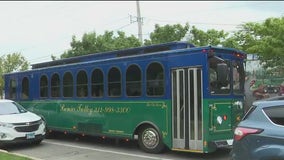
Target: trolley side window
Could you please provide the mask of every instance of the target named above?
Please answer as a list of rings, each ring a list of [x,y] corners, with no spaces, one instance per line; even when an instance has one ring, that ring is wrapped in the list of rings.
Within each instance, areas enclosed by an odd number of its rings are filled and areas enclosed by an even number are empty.
[[[147,68],[147,77],[146,75],[147,81],[147,95],[150,96],[163,96],[164,94],[164,83],[165,79],[164,74],[164,70],[161,64],[156,62],[152,62]]]
[[[142,77],[140,68],[136,65],[132,65],[128,67],[126,73],[126,92],[127,96],[131,97],[140,96],[141,96],[142,84]]]
[[[10,81],[9,90],[9,96],[11,99],[15,99],[16,97],[16,80],[15,79],[11,79]]]
[[[85,71],[82,70],[78,72],[77,77],[77,97],[87,97],[88,95],[88,80],[87,75]]]
[[[51,82],[51,97],[59,97],[60,95],[60,82],[59,75],[56,73],[52,75]]]
[[[40,97],[44,98],[47,97],[48,97],[48,79],[46,75],[42,75],[44,76],[41,76],[40,81]]]
[[[119,69],[115,67],[114,67],[110,69],[108,75],[108,95],[111,97],[116,97],[121,96],[121,73]]]
[[[22,91],[21,98],[24,99],[28,99],[29,97],[29,81],[27,77],[24,77],[22,81]]]
[[[63,77],[63,96],[66,97],[73,97],[73,77],[71,73],[70,72],[66,72]]]
[[[92,92],[91,92],[93,97],[103,97],[104,93],[104,79],[103,72],[99,69],[95,69],[92,74],[91,83],[92,81]]]

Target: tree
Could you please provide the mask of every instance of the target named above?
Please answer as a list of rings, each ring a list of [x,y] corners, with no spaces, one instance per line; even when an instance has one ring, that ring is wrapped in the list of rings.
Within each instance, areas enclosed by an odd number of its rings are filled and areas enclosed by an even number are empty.
[[[281,67],[283,71],[284,59],[284,17],[280,18],[270,18],[266,20],[262,23],[254,24],[255,28],[252,28],[254,31],[256,39],[256,43],[248,49],[248,51],[259,54],[260,59],[263,63],[265,68],[269,67],[273,68],[274,67]]]
[[[3,57],[2,58],[2,67],[1,65],[3,72],[3,73],[7,73],[19,71],[23,71],[28,69],[29,65],[28,61],[19,53],[11,53],[13,54],[9,54]]]
[[[214,29],[210,29],[206,31],[207,32],[197,29],[194,25],[190,30],[190,34],[187,38],[188,41],[193,44],[197,46],[205,46],[209,45],[216,46],[222,44],[222,43],[226,38],[228,35],[229,34],[223,31],[224,30],[218,31]]]
[[[239,49],[245,51],[249,53],[249,48],[250,48],[255,45],[257,40],[258,40],[258,36],[256,34],[255,36],[255,31],[254,31],[257,26],[255,23],[250,22],[245,24],[239,25],[239,30],[235,32],[221,44],[223,44],[223,46],[228,47]]]
[[[4,88],[4,85],[3,74],[8,73],[14,72],[17,71],[23,71],[28,69],[29,65],[28,61],[19,53],[13,53],[5,56],[0,57],[0,66],[1,64],[0,73],[1,77],[0,78],[0,91],[1,89],[0,95],[2,98],[2,92]]]
[[[274,70],[274,72],[278,72],[279,74],[284,75],[284,21],[284,17],[279,18],[267,18],[264,22],[256,23],[252,22],[246,23],[240,26],[240,30],[236,32],[232,38],[238,41],[239,47],[244,51],[248,53],[253,53],[258,55],[259,59],[263,65],[264,68],[267,69]],[[229,40],[226,44],[228,45]],[[233,46],[236,48],[238,47]]]
[[[157,24],[156,23],[154,32],[150,33],[150,40],[144,40],[144,44],[147,45],[163,43],[182,40],[185,36],[189,29],[189,25],[187,22],[184,27],[181,24],[177,24],[171,25],[168,24],[164,26],[161,26]]]
[[[112,31],[105,31],[104,35],[99,35],[97,36],[96,32],[89,33],[85,33],[82,38],[82,40],[77,40],[75,35],[72,38],[72,42],[70,43],[71,47],[72,48],[64,52],[61,56],[61,58],[65,58],[83,55],[108,51],[116,50],[135,47],[141,46],[141,44],[138,39],[134,36],[132,35],[128,37],[126,36],[124,32],[120,31],[116,32],[118,36],[114,36],[114,32]],[[54,56],[53,59],[57,59]]]

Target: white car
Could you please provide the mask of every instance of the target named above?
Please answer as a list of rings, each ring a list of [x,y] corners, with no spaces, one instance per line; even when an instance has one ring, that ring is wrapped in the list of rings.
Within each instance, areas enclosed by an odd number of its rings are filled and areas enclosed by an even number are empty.
[[[10,143],[25,142],[29,142],[37,144],[41,143],[45,136],[46,127],[45,123],[41,117],[24,109],[21,105],[11,100],[0,100],[0,144],[2,145]]]

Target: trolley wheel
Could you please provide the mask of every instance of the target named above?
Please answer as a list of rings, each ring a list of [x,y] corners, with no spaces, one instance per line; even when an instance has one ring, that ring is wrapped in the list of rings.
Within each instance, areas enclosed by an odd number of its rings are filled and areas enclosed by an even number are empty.
[[[151,126],[144,126],[139,132],[138,141],[139,147],[146,152],[151,153],[160,153],[164,148],[165,147],[163,142],[161,136],[157,130]]]

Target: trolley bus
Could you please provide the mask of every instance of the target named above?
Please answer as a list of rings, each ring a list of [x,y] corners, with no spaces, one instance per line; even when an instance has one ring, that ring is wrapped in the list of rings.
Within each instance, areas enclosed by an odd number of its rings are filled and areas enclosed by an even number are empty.
[[[244,85],[245,79],[244,64],[247,54],[236,49],[210,46],[198,47],[183,41],[167,43],[92,54],[40,63],[32,65],[32,69],[25,71],[5,74],[5,98],[15,100],[29,110],[41,115],[47,125],[48,131],[55,131],[96,136],[135,140],[143,151],[153,153],[159,153],[165,148],[176,151],[206,153],[213,152],[218,148],[232,145],[233,130],[244,114]]]

